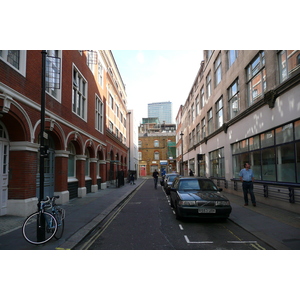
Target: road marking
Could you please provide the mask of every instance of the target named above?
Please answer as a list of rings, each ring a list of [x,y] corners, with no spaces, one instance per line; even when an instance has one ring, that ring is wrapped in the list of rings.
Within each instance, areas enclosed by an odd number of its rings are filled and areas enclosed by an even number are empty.
[[[179,224],[179,228],[182,230],[184,230],[181,224]]]
[[[72,249],[64,248],[60,248],[58,247],[54,249],[59,250],[70,250]]]
[[[238,244],[255,244],[258,242],[256,241],[227,241],[227,243]]]
[[[185,235],[184,234],[185,239],[188,244],[212,244],[215,242],[211,241],[203,241],[191,242],[187,236]]]

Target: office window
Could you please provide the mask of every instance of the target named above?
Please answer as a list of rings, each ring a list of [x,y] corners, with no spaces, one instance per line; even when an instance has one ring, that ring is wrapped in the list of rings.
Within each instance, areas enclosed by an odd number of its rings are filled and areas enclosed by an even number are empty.
[[[208,122],[208,134],[211,134],[213,131],[213,112],[211,108],[208,112],[207,116]]]
[[[2,60],[20,73],[24,76],[26,76],[26,50],[0,50],[0,59]]]
[[[300,68],[300,51],[298,50],[283,50],[278,53],[279,60],[280,81],[281,83],[290,77],[291,73]]]
[[[201,121],[201,139],[204,139],[206,136],[206,121],[204,117]]]
[[[195,103],[196,101],[196,115],[199,115],[200,113],[200,104],[199,95],[197,95],[196,99]]]
[[[200,142],[201,137],[200,134],[200,122],[196,127],[196,143]]]
[[[217,124],[217,128],[219,128],[223,125],[224,121],[223,116],[223,100],[221,97],[216,103],[216,112]]]
[[[114,107],[114,99],[110,93],[109,95],[109,106],[113,111]]]
[[[54,98],[60,102],[61,100],[61,89],[60,85],[61,79],[61,63],[62,51],[60,50],[47,50],[46,71],[46,92],[52,96]]]
[[[159,147],[159,142],[160,141],[156,140],[154,142],[154,147]]]
[[[211,96],[211,76],[210,71],[206,78],[206,85],[207,99]]]
[[[200,96],[201,100],[200,101],[201,109],[204,107],[205,103],[204,91],[204,87],[202,87],[200,91]]]
[[[219,177],[217,178],[223,177],[221,178],[225,177],[225,165],[224,148],[222,148],[217,150],[216,150],[209,153],[210,165],[210,176],[215,177]]]
[[[72,108],[73,112],[79,116],[84,119],[86,119],[87,96],[87,82],[74,65],[73,70],[73,99]]]
[[[228,50],[227,53],[227,57],[228,69],[230,68],[233,63],[234,63],[238,56],[238,51],[236,50]]]
[[[263,95],[266,90],[266,78],[265,61],[264,52],[260,52],[255,58],[247,67],[247,75],[248,97],[248,102],[249,106],[253,104],[259,97]]]
[[[229,119],[231,119],[233,118],[239,113],[240,109],[240,101],[239,86],[239,82],[237,78],[228,89],[229,108]]]
[[[100,61],[98,61],[98,83],[99,83],[102,88],[103,86],[103,67]]]
[[[160,159],[160,155],[159,152],[155,151],[157,152],[154,152],[154,160],[159,160]]]
[[[113,129],[114,127],[112,122],[110,120],[109,123],[109,128],[110,132],[114,133],[113,132]]]
[[[215,80],[215,86],[216,86],[221,82],[222,78],[222,69],[221,58],[221,54],[220,52],[215,62],[214,63]]]
[[[191,122],[193,122],[195,118],[195,111],[194,104],[192,104],[191,109]]]
[[[192,133],[189,133],[189,148],[193,147],[192,146]]]
[[[297,141],[296,130],[300,123],[299,119],[298,121],[278,127],[273,130],[267,131],[232,145],[234,175],[235,179],[239,177],[239,172],[244,162],[250,161],[251,163],[255,178],[259,180],[298,183],[300,182],[300,154],[299,141]]]
[[[119,107],[120,106],[116,105],[116,115],[119,119]]]
[[[96,109],[95,116],[95,120],[96,124],[95,125],[97,130],[103,133],[103,106],[104,106],[102,101],[101,98],[96,95],[95,105]]]

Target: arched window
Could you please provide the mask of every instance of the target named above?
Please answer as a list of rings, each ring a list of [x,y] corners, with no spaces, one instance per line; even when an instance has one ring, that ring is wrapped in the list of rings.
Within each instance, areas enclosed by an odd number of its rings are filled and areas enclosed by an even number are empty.
[[[76,155],[76,151],[74,146],[73,143],[70,143],[68,147],[69,154],[68,163],[68,177],[75,177],[76,171],[76,158],[75,160]]]
[[[90,154],[87,148],[85,152],[86,157],[85,166],[85,176],[90,176]]]
[[[159,142],[160,141],[156,140],[154,142],[154,147],[159,147]]]
[[[154,160],[159,160],[160,158],[159,152],[157,151],[155,151],[154,154]]]

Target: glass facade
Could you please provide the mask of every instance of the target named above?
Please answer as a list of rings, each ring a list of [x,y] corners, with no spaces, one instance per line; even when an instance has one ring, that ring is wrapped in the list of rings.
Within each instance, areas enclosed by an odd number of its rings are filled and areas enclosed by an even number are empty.
[[[236,143],[232,144],[233,163],[233,174],[234,178],[239,178],[239,171],[242,169],[245,162],[249,162],[251,164],[255,179],[258,180],[275,182],[296,183],[300,183],[300,120],[284,125],[255,136]]]
[[[172,103],[170,102],[159,102],[155,103],[152,103],[148,104],[148,118],[158,118],[160,123],[161,124],[165,122],[167,124],[171,124],[173,123],[172,116]]]

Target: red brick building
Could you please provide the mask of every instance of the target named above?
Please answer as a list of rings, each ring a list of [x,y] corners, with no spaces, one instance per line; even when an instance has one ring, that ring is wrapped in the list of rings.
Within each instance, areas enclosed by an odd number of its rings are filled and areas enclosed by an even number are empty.
[[[76,197],[82,197],[91,192],[96,192],[100,187],[105,188],[108,180],[114,180],[118,170],[124,170],[126,176],[128,150],[126,136],[126,119],[127,113],[125,88],[112,54],[110,50],[86,51],[70,51],[52,50],[47,52],[47,69],[50,75],[46,75],[46,81],[50,87],[46,89],[45,136],[45,143],[49,148],[49,157],[45,159],[45,195],[60,195],[60,200],[63,204]],[[42,51],[36,51],[0,50],[0,201],[0,215],[10,214],[24,216],[35,210],[39,192],[39,151],[40,143],[39,139],[41,119]],[[56,75],[60,73],[59,80],[52,78],[51,74]]]

